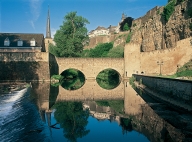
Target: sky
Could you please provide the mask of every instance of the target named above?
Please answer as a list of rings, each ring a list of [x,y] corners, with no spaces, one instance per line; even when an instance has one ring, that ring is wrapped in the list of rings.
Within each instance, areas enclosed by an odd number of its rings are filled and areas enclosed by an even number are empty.
[[[65,15],[70,12],[76,11],[78,16],[81,16],[87,19],[91,23],[86,26],[89,32],[90,31],[95,29],[99,26],[108,27],[111,25],[116,27],[121,20],[122,13],[126,14],[127,17],[131,17],[135,19],[143,16],[151,9],[156,6],[165,6],[168,0],[0,0],[0,33],[41,33],[45,35],[46,31],[46,23],[47,19],[48,7],[49,5],[50,12],[51,28],[51,32],[52,38],[57,29],[58,30],[63,23]]]

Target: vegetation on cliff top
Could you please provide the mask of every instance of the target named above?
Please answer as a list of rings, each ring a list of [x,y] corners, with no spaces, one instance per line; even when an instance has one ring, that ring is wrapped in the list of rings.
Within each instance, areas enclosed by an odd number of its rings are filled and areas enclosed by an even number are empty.
[[[165,22],[169,22],[168,21],[170,17],[173,13],[175,9],[176,0],[170,0],[167,2],[169,2],[164,8],[162,15],[163,19],[164,17]]]
[[[123,31],[127,31],[131,28],[128,26],[128,23],[124,23],[126,24],[123,26]]]

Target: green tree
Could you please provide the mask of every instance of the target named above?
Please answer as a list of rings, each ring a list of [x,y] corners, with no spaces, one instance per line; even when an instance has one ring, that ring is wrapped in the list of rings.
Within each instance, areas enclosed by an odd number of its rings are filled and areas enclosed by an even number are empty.
[[[69,12],[64,18],[63,25],[61,25],[59,31],[58,29],[54,37],[54,40],[56,44],[55,46],[51,45],[50,48],[50,52],[56,56],[63,57],[78,57],[83,50],[84,45],[85,45],[88,40],[88,36],[87,33],[88,31],[86,27],[86,24],[89,24],[88,20],[84,18],[81,16],[77,16],[77,12]]]
[[[56,104],[55,103],[54,108],[57,110],[54,112],[54,116],[56,120],[60,125],[60,127],[64,128],[63,131],[65,137],[71,142],[76,142],[77,140],[77,138],[81,138],[89,133],[90,130],[86,130],[86,126],[88,123],[87,118],[88,120],[89,115],[89,111],[88,110],[84,111],[83,108],[82,103],[80,102],[60,102]]]
[[[123,26],[123,31],[128,31],[130,29],[128,25],[128,23],[124,23],[126,24]]]

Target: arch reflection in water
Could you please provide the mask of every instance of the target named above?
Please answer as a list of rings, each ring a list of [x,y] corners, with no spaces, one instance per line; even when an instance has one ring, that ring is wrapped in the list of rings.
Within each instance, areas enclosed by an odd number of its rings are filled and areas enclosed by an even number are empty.
[[[107,89],[108,90],[116,88],[120,83],[120,76],[118,72],[116,70],[112,69],[106,69],[102,71],[97,75],[96,80],[99,86],[103,88],[103,89]]]
[[[61,74],[62,78],[60,79],[60,83],[63,88],[67,90],[76,90],[80,88],[84,85],[85,81],[85,77],[83,73],[80,71],[79,70],[70,68],[71,69],[68,69],[62,72]]]

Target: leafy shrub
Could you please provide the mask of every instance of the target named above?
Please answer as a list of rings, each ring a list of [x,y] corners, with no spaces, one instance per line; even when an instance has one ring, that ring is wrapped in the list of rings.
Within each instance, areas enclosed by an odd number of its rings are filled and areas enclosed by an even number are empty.
[[[53,75],[52,74],[51,79],[59,80],[63,78],[61,75]]]
[[[188,62],[182,66],[183,67],[178,68],[176,75],[179,77],[186,76],[192,76],[192,61],[190,61]]]
[[[114,48],[110,49],[107,55],[107,57],[116,58],[124,57],[124,48],[120,46],[116,46],[118,47],[112,47]]]
[[[103,43],[99,44],[94,48],[89,50],[83,51],[83,53],[82,57],[96,57],[94,58],[99,57],[107,57],[107,55],[110,49],[113,48],[113,43],[111,42],[107,43]]]
[[[165,21],[165,22],[169,22],[168,21],[170,17],[174,11],[175,10],[175,6],[176,0],[171,0],[164,8],[162,15]]]
[[[175,74],[179,77],[183,77],[183,76],[187,77],[191,77],[192,75],[192,70],[187,70],[179,72],[178,72]]]
[[[128,31],[130,29],[128,25],[128,23],[124,23],[126,24],[123,26],[123,31]]]
[[[136,80],[136,79],[133,75],[130,79],[129,77],[129,84],[132,85],[133,85]]]

